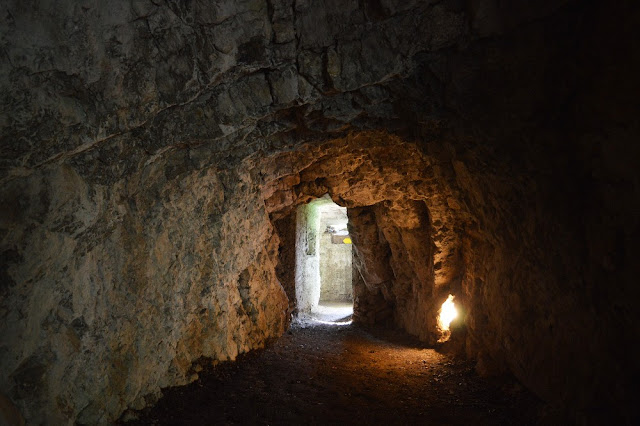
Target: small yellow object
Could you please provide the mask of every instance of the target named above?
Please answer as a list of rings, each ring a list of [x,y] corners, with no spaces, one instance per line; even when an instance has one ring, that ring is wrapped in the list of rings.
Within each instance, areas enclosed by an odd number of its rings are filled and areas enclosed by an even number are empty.
[[[352,241],[350,237],[347,237],[343,239],[343,243],[346,244],[352,244]]]

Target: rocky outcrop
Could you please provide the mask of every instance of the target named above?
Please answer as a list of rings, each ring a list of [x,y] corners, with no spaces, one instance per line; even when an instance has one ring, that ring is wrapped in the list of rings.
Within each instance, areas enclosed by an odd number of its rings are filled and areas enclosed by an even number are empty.
[[[3,353],[13,398],[41,404],[43,414],[58,413],[60,422],[77,410],[78,421],[88,423],[112,419],[123,410],[122,398],[130,398],[129,405],[140,408],[163,387],[193,380],[192,364],[202,356],[218,360],[234,359],[237,354],[263,345],[266,339],[282,334],[287,300],[275,276],[272,260],[278,244],[258,202],[254,210],[226,199],[221,175],[212,170],[186,173],[182,178],[166,181],[166,164],[143,178],[131,178],[117,187],[89,186],[70,166],[46,174],[40,180],[14,189],[16,198],[8,201],[15,207],[30,199],[52,196],[45,206],[36,201],[14,218],[9,237],[18,234],[15,251],[24,254],[23,263],[8,270],[15,281],[4,300],[4,342],[14,342]],[[252,239],[237,230],[252,228]],[[44,212],[33,211],[34,205],[43,208]],[[227,240],[235,249],[220,244]]]
[[[636,105],[638,55],[633,43],[639,9],[630,1],[610,5],[558,0],[506,6],[492,0],[456,1],[281,1],[155,2],[136,0],[126,4],[67,2],[41,3],[9,2],[2,6],[0,82],[0,259],[0,392],[9,397],[28,421],[105,423],[153,401],[163,387],[193,381],[200,363],[231,359],[283,333],[291,309],[290,242],[294,207],[327,193],[348,209],[356,255],[355,318],[365,322],[391,321],[427,341],[437,338],[435,317],[439,304],[452,292],[464,311],[466,349],[484,373],[507,370],[543,398],[578,411],[605,413],[629,405],[638,368],[637,354],[621,348],[639,338],[636,276],[639,195]]]

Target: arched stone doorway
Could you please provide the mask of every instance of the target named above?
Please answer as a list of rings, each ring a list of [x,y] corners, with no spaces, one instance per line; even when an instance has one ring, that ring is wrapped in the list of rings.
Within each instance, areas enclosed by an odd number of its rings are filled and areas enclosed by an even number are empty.
[[[296,233],[295,292],[298,314],[306,317],[310,316],[321,321],[343,321],[350,318],[353,311],[353,291],[352,246],[347,227],[347,209],[334,203],[329,196],[326,195],[296,208]]]

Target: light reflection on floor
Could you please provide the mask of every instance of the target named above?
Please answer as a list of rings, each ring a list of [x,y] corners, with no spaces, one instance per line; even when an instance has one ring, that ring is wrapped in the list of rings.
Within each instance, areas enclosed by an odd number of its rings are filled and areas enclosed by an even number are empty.
[[[353,303],[324,302],[318,305],[316,309],[310,314],[313,320],[324,324],[337,325],[347,325],[352,323]]]

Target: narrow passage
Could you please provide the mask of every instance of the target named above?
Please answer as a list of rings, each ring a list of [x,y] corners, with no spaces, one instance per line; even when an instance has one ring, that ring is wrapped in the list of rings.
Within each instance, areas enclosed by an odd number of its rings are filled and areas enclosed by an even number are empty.
[[[190,425],[279,424],[403,424],[458,425],[535,424],[540,407],[538,400],[515,382],[507,379],[491,380],[479,378],[474,372],[472,363],[441,354],[395,332],[385,331],[367,331],[352,325],[305,324],[297,325],[267,349],[240,357],[238,362],[223,364],[200,373],[200,379],[190,385],[164,390],[165,395],[156,405],[137,414],[139,418],[126,424]]]

